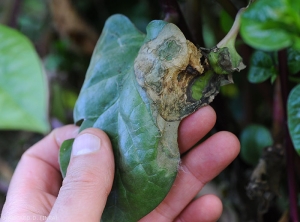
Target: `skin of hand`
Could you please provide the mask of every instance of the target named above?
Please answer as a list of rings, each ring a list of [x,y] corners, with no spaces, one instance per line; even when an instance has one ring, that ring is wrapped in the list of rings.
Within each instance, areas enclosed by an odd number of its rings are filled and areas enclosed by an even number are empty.
[[[95,128],[91,128],[84,130],[78,134],[78,126],[68,125],[54,130],[47,136],[24,153],[18,165],[12,178],[3,211],[1,221],[58,221],[71,222],[78,221],[99,222],[109,193],[112,186],[114,174],[114,159],[110,140],[104,132]],[[206,195],[194,200],[195,195],[201,190],[204,185],[220,173],[238,155],[240,145],[238,139],[232,134],[228,132],[218,132],[194,148],[193,146],[210,131],[216,120],[216,114],[210,106],[206,106],[183,120],[180,124],[178,140],[180,151],[183,155],[181,165],[175,182],[169,193],[162,203],[150,213],[140,220],[141,222],[154,221],[158,222],[179,221],[200,222],[217,221],[222,212],[222,204],[218,197],[211,195]],[[65,179],[62,181],[58,160],[59,147],[64,140],[75,137],[70,163]]]

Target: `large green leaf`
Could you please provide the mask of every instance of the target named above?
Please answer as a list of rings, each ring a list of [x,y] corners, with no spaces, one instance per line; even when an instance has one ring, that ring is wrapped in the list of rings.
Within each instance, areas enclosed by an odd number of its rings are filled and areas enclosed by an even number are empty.
[[[251,65],[248,72],[248,78],[249,82],[254,83],[260,83],[266,80],[272,76],[276,76],[277,74],[276,67],[275,69],[274,63],[270,54],[262,51],[255,51],[252,56],[250,61]]]
[[[300,84],[299,84],[290,92],[288,100],[288,126],[291,138],[293,142],[295,148],[299,156],[300,154]]]
[[[29,130],[44,133],[46,133],[49,129],[47,118],[47,86],[44,73],[39,59],[31,43],[26,37],[14,30],[4,26],[0,25],[0,108],[0,129],[14,129]]]
[[[300,40],[299,36],[300,32],[300,17],[298,9],[299,7],[299,1],[292,2],[291,0],[265,0],[263,1],[256,1],[250,5],[248,9],[244,13],[242,17],[241,28],[241,34],[245,42],[253,47],[261,50],[270,51],[274,51],[282,49],[289,46],[293,45],[299,49],[300,45]],[[294,7],[293,3],[298,6]]]
[[[297,50],[291,47],[287,50],[288,56],[288,63],[289,73],[292,74],[298,74],[296,73],[300,72],[300,50]]]
[[[77,124],[81,124],[81,130],[90,127],[100,128],[106,132],[111,140],[113,147],[116,167],[113,187],[102,217],[102,221],[136,221],[151,211],[164,199],[171,187],[176,176],[180,158],[177,140],[177,133],[180,120],[213,100],[221,84],[231,82],[227,75],[217,75],[201,63],[202,52],[185,38],[181,31],[173,24],[169,24],[163,21],[153,21],[147,27],[147,35],[140,33],[127,18],[121,15],[114,15],[108,19],[96,47],[82,88],[74,110],[74,119]],[[60,150],[60,162],[63,176],[65,175],[70,154],[69,149],[72,143],[66,144]],[[203,64],[208,65],[206,56]]]

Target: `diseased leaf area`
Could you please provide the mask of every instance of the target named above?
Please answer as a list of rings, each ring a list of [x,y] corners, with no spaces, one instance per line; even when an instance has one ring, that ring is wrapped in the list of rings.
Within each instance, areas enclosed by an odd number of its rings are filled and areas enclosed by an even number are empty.
[[[274,51],[282,49],[286,47],[293,46],[298,49],[300,49],[300,40],[299,36],[300,32],[300,17],[298,9],[299,8],[298,4],[300,3],[287,0],[267,0],[263,1],[256,1],[252,3],[242,16],[241,34],[245,42],[251,46],[258,49],[269,51]]]
[[[201,50],[197,49],[195,45],[186,39],[181,31],[172,23],[158,26],[162,29],[157,37],[147,42],[142,46],[136,59],[134,65],[136,77],[138,82],[147,92],[149,98],[154,105],[150,107],[154,109],[154,115],[158,115],[166,121],[178,121],[195,111],[201,106],[206,105],[211,102],[218,92],[221,81],[228,78],[228,76],[223,77],[214,73],[209,71],[209,62]],[[157,30],[151,29],[154,25],[150,24],[146,35],[153,36],[152,32]]]
[[[276,76],[277,72],[275,67],[274,62],[270,54],[266,52],[260,51],[255,51],[252,56],[250,61],[251,65],[248,72],[248,78],[249,82],[254,83],[260,83],[268,79],[272,76]]]
[[[90,127],[95,127],[104,130],[110,138],[113,146],[115,161],[115,175],[113,187],[108,199],[107,204],[102,217],[102,221],[137,221],[151,211],[162,201],[169,191],[175,179],[179,165],[180,157],[177,141],[177,133],[180,120],[195,111],[200,107],[211,102],[219,91],[219,85],[230,82],[228,75],[217,75],[211,69],[205,55],[183,36],[181,31],[173,24],[162,21],[153,21],[148,25],[146,36],[135,28],[133,24],[125,17],[121,15],[114,15],[108,19],[96,47],[82,88],[74,110],[74,119],[77,124],[81,124],[81,130]],[[60,157],[63,175],[65,175],[67,162],[70,156],[69,148],[64,146],[61,150]]]

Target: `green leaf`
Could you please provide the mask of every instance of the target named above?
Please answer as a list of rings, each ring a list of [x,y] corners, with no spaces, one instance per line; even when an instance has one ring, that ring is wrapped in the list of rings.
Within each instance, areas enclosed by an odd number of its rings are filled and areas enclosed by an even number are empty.
[[[222,29],[225,33],[229,32],[234,22],[234,21],[230,15],[223,9],[220,14],[220,25]]]
[[[47,108],[48,96],[46,80],[39,58],[30,42],[26,37],[14,30],[4,26],[0,25],[0,105],[1,109],[0,114],[0,129],[13,129],[26,130],[45,133],[49,130],[49,125],[47,119]]]
[[[300,50],[294,49],[295,48],[290,48],[287,50],[288,56],[288,63],[289,73],[292,74],[298,74],[296,73],[300,72]]]
[[[70,157],[72,149],[72,144],[73,146],[74,139],[68,139],[70,140],[65,140],[62,144],[60,148],[59,155],[59,157],[60,169],[63,177],[67,176],[66,175],[68,166],[70,161]]]
[[[277,72],[275,68],[274,63],[270,54],[262,51],[255,51],[252,55],[250,62],[250,67],[248,73],[248,78],[249,82],[254,83],[259,83],[263,82],[272,76],[276,76]]]
[[[270,131],[265,127],[261,125],[253,124],[248,126],[242,131],[242,132],[240,136],[241,148],[241,158],[247,163],[252,165],[256,165],[257,164],[260,157],[264,148],[273,144],[273,140]]]
[[[162,201],[169,191],[175,179],[179,164],[180,156],[177,141],[178,127],[181,119],[195,111],[200,107],[209,104],[218,92],[220,85],[230,82],[228,75],[217,75],[205,66],[209,63],[207,59],[196,46],[187,40],[176,25],[162,21],[153,21],[147,27],[147,36],[137,30],[127,18],[121,15],[114,15],[107,20],[100,38],[97,44],[82,88],[74,109],[74,119],[77,124],[81,125],[80,130],[90,127],[100,128],[108,134],[113,146],[115,161],[115,175],[113,187],[108,199],[102,218],[103,221],[137,221],[151,211]],[[61,155],[65,157],[70,155],[62,150]],[[202,55],[204,63],[200,64]],[[64,167],[63,175],[67,169]]]
[[[288,126],[291,138],[293,142],[295,148],[299,156],[300,154],[300,85],[299,83],[296,87],[295,86],[291,92],[290,92],[288,100],[288,108],[287,106],[288,112]]]
[[[145,39],[145,35],[138,31],[126,17],[117,14],[108,19],[94,52],[86,78],[74,110],[74,118],[76,122],[84,120],[81,129],[93,126],[104,130],[110,138],[114,149],[116,168],[113,188],[108,200],[102,219],[104,221],[136,221],[145,215],[157,206],[167,194],[175,179],[179,162],[179,152],[176,144],[168,144],[176,149],[162,147],[161,134],[153,119],[149,101],[146,94],[136,81],[134,71],[134,61]],[[159,22],[159,26],[149,26],[154,31],[149,34],[148,40],[155,38],[155,32],[164,25]],[[177,130],[178,121],[170,124]],[[173,136],[178,136],[176,131]]]
[[[300,16],[298,11],[294,8],[289,0],[266,0],[262,1],[256,1],[249,6],[242,16],[241,25],[241,34],[245,42],[251,46],[258,49],[266,51],[274,51],[282,49],[290,46],[294,44],[297,45],[300,39],[299,37],[300,31]]]

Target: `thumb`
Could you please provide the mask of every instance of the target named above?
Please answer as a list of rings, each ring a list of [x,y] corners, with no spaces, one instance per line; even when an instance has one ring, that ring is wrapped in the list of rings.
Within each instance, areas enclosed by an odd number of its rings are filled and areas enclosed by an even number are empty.
[[[114,161],[112,149],[110,141],[106,134],[101,130],[94,128],[88,128],[90,129],[83,130],[75,139],[73,144],[72,153],[66,176],[63,181],[63,183],[49,217],[52,218],[56,218],[60,221],[87,221],[91,222],[95,221],[99,222],[109,194],[112,186],[114,175]]]

